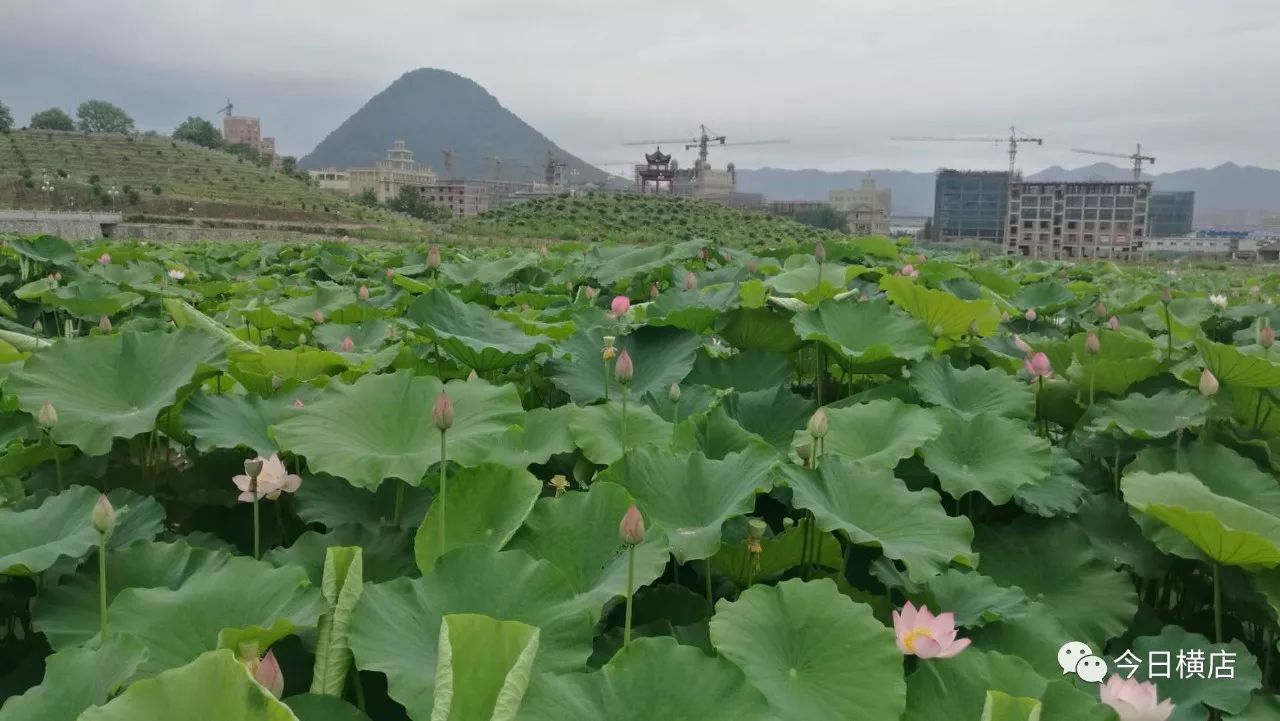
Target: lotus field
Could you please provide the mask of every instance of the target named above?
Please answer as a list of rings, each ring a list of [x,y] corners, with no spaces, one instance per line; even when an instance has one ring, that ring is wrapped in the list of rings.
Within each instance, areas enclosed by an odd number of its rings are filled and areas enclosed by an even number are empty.
[[[742,249],[697,241],[651,246],[564,245],[525,251],[354,245],[75,245],[47,236],[7,240],[0,256],[0,721],[278,720],[555,721],[1047,721],[1280,719],[1276,652],[1280,598],[1280,349],[1273,348],[1280,277],[1267,269],[1060,263],[919,256],[878,238]]]

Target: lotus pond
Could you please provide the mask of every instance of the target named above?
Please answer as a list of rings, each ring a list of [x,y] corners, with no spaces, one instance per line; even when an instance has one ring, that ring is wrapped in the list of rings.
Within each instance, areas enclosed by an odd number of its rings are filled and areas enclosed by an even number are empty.
[[[1273,348],[1280,274],[1255,267],[1131,266],[916,257],[880,239],[748,250],[701,243],[477,252],[423,247],[73,244],[49,236],[7,240],[0,253],[0,721],[135,721],[148,719],[507,721],[691,720],[708,721],[1141,721],[1280,718],[1275,664],[1280,596],[1280,350]]]

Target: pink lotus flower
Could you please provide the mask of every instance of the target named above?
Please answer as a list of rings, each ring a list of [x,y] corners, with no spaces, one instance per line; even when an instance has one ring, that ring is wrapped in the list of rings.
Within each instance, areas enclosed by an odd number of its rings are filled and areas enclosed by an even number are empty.
[[[354,342],[349,335],[342,340],[341,344],[341,348],[343,352],[349,353],[353,352],[354,348]]]
[[[897,644],[900,650],[907,655],[914,655],[922,659],[954,657],[970,645],[971,639],[956,639],[957,630],[955,626],[953,613],[947,612],[934,616],[926,606],[921,606],[918,610],[908,601],[901,611],[893,611],[892,615]]]
[[[618,357],[615,365],[614,372],[615,377],[618,382],[624,384],[628,384],[632,379],[634,371],[633,363],[627,351],[624,349]]]
[[[1087,336],[1085,343],[1085,349],[1091,354],[1096,354],[1100,352],[1101,348],[1099,338],[1096,333],[1090,331]]]
[[[262,462],[262,468],[257,477],[256,499],[266,498],[272,500],[277,499],[282,492],[292,493],[297,491],[301,483],[300,476],[288,473],[278,454],[274,454],[269,458],[258,458],[253,460]],[[234,476],[233,481],[240,492],[238,500],[244,502],[254,502],[255,496],[251,489],[251,478],[247,474]]]
[[[105,266],[111,264],[112,259],[109,253],[103,253],[98,257],[97,262],[101,265]]]
[[[300,399],[295,399],[293,405],[294,408],[299,410],[304,408],[304,402]]]
[[[614,297],[611,303],[611,309],[614,316],[619,318],[627,313],[631,305],[630,300],[627,296],[619,295]]]
[[[358,290],[358,296],[359,300],[364,301],[369,300],[369,291],[366,285],[362,285]]]
[[[906,264],[901,268],[900,274],[905,277],[916,278],[919,276],[919,272],[913,264]]]
[[[1200,379],[1198,388],[1200,393],[1205,396],[1213,396],[1219,391],[1219,382],[1214,374],[1206,367],[1202,372]]]
[[[1258,343],[1262,348],[1267,349],[1271,348],[1275,344],[1276,334],[1274,328],[1265,325],[1258,333]]]
[[[1107,315],[1107,310],[1105,305],[1099,300],[1095,305],[1094,309],[1096,317],[1100,319]]]
[[[1028,308],[1024,315],[1025,320],[1029,322],[1034,322],[1037,318],[1037,314],[1035,308]]]
[[[176,281],[180,281],[185,278],[185,274],[182,270],[178,269],[171,269],[167,272],[167,276],[171,279]]]
[[[1157,686],[1153,683],[1124,678],[1118,674],[1114,674],[1100,688],[1100,701],[1115,710],[1121,721],[1167,721],[1176,707],[1170,700],[1158,701]]]
[[[1120,322],[1117,316],[1113,315],[1108,319],[1108,324],[1109,328],[1113,331],[1118,331],[1120,326]]]
[[[272,651],[268,651],[265,657],[259,661],[254,669],[254,679],[274,696],[278,699],[282,697],[284,686],[284,681],[282,671]]]
[[[633,546],[640,544],[644,538],[645,532],[644,519],[637,506],[633,504],[628,508],[620,522],[619,531],[620,540],[626,545]]]
[[[1051,363],[1047,355],[1042,352],[1037,352],[1032,355],[1024,359],[1023,365],[1025,370],[1034,377],[1039,378],[1049,378],[1053,375]]]

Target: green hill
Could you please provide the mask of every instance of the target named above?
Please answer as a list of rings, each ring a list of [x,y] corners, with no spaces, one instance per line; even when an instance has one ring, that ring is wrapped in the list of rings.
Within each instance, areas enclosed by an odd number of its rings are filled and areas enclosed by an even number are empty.
[[[707,201],[662,195],[601,194],[570,197],[564,196],[541,198],[454,222],[451,229],[458,234],[514,239],[541,239],[643,243],[667,242],[698,238],[739,245],[793,240],[802,242],[849,237],[836,232],[818,229],[786,219],[727,207]]]

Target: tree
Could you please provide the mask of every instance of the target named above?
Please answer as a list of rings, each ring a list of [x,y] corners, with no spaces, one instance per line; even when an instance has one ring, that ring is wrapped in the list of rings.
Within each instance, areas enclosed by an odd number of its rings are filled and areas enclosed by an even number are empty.
[[[373,188],[366,188],[354,198],[356,202],[367,207],[375,208],[382,207]]]
[[[13,119],[11,114],[9,108],[0,101],[0,133],[7,133],[12,129],[13,123]]]
[[[429,201],[412,187],[402,186],[396,198],[387,203],[387,207],[391,210],[403,213],[430,222],[444,222],[452,219],[452,213],[446,208],[438,204]]]
[[[220,133],[211,122],[199,117],[189,117],[174,130],[172,136],[176,140],[181,140],[212,149],[222,148],[223,139]]]
[[[822,205],[818,207],[799,211],[794,217],[796,221],[813,227],[848,232],[848,222],[845,214],[828,205]]]
[[[71,117],[61,109],[55,107],[35,113],[30,120],[29,127],[33,129],[68,131],[75,131],[75,126]]]
[[[78,127],[80,131],[99,133],[118,133],[129,134],[134,132],[134,120],[120,108],[109,102],[100,100],[90,100],[80,104],[77,110]]]

